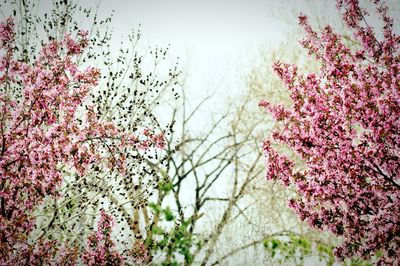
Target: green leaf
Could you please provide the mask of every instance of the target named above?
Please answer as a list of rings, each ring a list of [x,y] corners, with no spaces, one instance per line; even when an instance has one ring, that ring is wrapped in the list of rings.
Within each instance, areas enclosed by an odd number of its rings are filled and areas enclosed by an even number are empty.
[[[161,209],[160,206],[155,203],[149,203],[148,206],[156,213],[154,214],[159,214],[161,210],[159,209]]]
[[[276,239],[273,239],[271,243],[271,248],[274,249],[276,249],[279,245],[280,247],[280,241]]]
[[[175,217],[172,212],[168,207],[167,209],[163,210],[165,217],[166,221],[172,221],[176,218]]]
[[[160,190],[161,190],[166,193],[172,190],[173,188],[173,186],[172,182],[164,182],[166,183],[162,183],[160,186]]]

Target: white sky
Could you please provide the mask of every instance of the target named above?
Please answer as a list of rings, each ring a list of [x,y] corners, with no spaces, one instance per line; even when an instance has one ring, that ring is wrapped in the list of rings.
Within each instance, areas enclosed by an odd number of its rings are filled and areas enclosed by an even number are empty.
[[[217,94],[226,95],[243,89],[242,78],[253,66],[262,46],[274,47],[287,38],[294,29],[300,29],[297,25],[297,17],[301,11],[312,17],[323,17],[323,22],[337,22],[338,12],[335,6],[336,0],[89,0],[74,0],[92,8],[98,4],[100,17],[106,17],[115,9],[112,25],[114,29],[114,41],[118,50],[120,38],[129,34],[131,30],[140,24],[143,36],[142,43],[149,46],[164,46],[171,44],[172,61],[179,55],[181,69],[183,69],[187,78],[185,88],[197,99],[208,95],[210,91],[217,90]],[[399,8],[399,0],[390,0],[390,6]],[[41,8],[45,8],[48,4],[49,0],[41,0]]]
[[[217,1],[205,0],[201,1],[187,0],[103,0],[100,5],[100,14],[106,14],[114,8],[115,12],[113,23],[115,27],[115,37],[128,34],[131,28],[136,28],[140,23],[144,42],[149,45],[165,45],[169,43],[173,54],[180,57],[181,66],[186,73],[187,77],[185,88],[189,91],[193,97],[198,99],[205,96],[211,91],[217,90],[217,94],[225,95],[229,92],[241,90],[241,76],[248,71],[249,61],[255,57],[262,44],[275,44],[284,39],[287,28],[278,17],[276,12],[279,8],[279,1],[243,0]]]
[[[113,41],[117,50],[122,36],[126,36],[140,24],[143,37],[141,42],[148,46],[165,46],[169,43],[173,61],[179,56],[180,65],[187,78],[185,88],[194,99],[201,99],[216,90],[218,95],[225,96],[244,89],[242,77],[253,67],[262,46],[274,47],[287,38],[289,32],[297,27],[297,20],[300,10],[305,10],[305,14],[322,15],[338,14],[334,5],[336,0],[89,0],[73,0],[88,7],[99,6],[99,18],[107,17],[114,10],[114,16],[112,22],[114,29]],[[49,0],[40,0],[40,9],[49,9]]]

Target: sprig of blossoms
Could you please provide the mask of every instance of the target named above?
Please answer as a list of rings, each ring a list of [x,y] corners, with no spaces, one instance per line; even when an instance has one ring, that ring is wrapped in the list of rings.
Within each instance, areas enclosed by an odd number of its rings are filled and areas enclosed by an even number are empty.
[[[84,252],[82,256],[82,260],[84,264],[89,266],[102,265],[123,265],[124,259],[122,255],[118,253],[115,249],[115,245],[111,238],[111,235],[113,223],[113,219],[108,215],[102,211],[100,213],[100,219],[99,219],[97,232],[92,233],[88,238],[88,250]]]

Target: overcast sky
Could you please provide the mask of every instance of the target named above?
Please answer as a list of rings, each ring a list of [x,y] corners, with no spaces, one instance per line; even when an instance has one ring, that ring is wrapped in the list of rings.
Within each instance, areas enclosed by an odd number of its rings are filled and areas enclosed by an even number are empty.
[[[143,36],[142,42],[150,46],[171,44],[171,51],[174,57],[180,56],[181,67],[187,74],[186,86],[188,90],[206,95],[208,90],[212,91],[216,89],[221,92],[240,90],[241,76],[246,74],[256,59],[260,48],[266,45],[272,48],[277,46],[298,28],[297,23],[297,17],[301,11],[312,18],[318,17],[323,18],[324,23],[337,24],[338,12],[335,6],[336,0],[88,0],[74,0],[88,6],[99,6],[100,17],[108,16],[114,9],[113,25],[115,33],[113,37],[116,44],[119,44],[120,37],[128,35],[132,28],[137,28],[140,23]],[[40,0],[40,7],[47,9],[50,1],[46,0]],[[391,7],[399,8],[399,0],[391,0]]]
[[[74,0],[88,7],[94,7],[98,5],[100,18],[108,17],[114,9],[114,16],[111,25],[114,29],[113,41],[117,50],[121,37],[126,36],[134,29],[141,25],[142,43],[149,46],[165,46],[169,43],[173,59],[180,56],[180,64],[187,78],[185,87],[189,92],[196,94],[194,98],[201,98],[215,90],[220,94],[225,95],[229,92],[236,92],[242,89],[242,76],[246,74],[254,64],[261,47],[266,45],[272,48],[287,38],[288,34],[297,28],[297,17],[301,11],[311,15],[335,15],[334,0],[88,0]],[[40,11],[45,12],[49,9],[51,0],[41,0],[39,5]]]
[[[287,23],[288,17],[297,15],[292,9],[298,9],[302,5],[302,1],[287,1],[289,4],[282,4],[286,1],[259,0],[231,0],[227,1],[207,0],[198,1],[190,0],[103,0],[100,4],[100,13],[104,15],[114,9],[115,15],[113,20],[116,36],[126,35],[132,28],[136,28],[140,23],[143,35],[143,41],[150,45],[162,45],[171,44],[171,50],[173,54],[180,57],[181,66],[187,71],[186,89],[200,97],[204,96],[210,91],[216,90],[220,93],[225,95],[229,92],[241,90],[242,77],[249,69],[249,61],[253,61],[262,45],[266,44],[274,46],[284,39],[288,31],[292,26]],[[291,7],[290,2],[297,3]],[[294,25],[297,19],[293,19]]]

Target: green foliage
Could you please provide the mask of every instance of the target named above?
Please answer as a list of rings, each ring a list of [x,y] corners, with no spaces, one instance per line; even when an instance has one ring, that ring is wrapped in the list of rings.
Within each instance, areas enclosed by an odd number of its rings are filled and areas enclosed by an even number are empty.
[[[161,207],[155,203],[151,203],[151,201],[148,205],[148,207],[150,207],[154,212],[154,214],[159,214],[161,211]]]
[[[178,255],[181,255],[186,263],[191,264],[194,259],[193,252],[201,248],[201,242],[194,236],[190,230],[191,223],[191,219],[181,221],[176,218],[177,216],[169,207],[163,208],[154,203],[150,203],[149,206],[156,214],[161,214],[164,223],[159,223],[164,226],[152,226],[152,232],[155,236],[154,239],[155,239],[154,243],[147,243],[147,245],[152,247],[154,251],[160,250],[167,255],[161,265],[181,265],[182,261]]]
[[[343,264],[343,265],[348,266],[372,266],[373,264],[371,263],[358,258],[350,258],[352,259],[347,259]]]
[[[164,217],[166,221],[170,222],[175,220],[175,217],[173,213],[169,207],[163,208],[162,208],[158,205],[154,203],[149,203],[149,207],[153,210],[156,215],[157,213],[157,215],[161,213]]]
[[[285,264],[304,265],[304,258],[314,256],[319,258],[320,262],[325,261],[326,265],[332,265],[334,261],[333,252],[333,247],[326,245],[321,243],[314,247],[311,240],[305,237],[293,234],[288,234],[290,235],[280,238],[277,237],[273,238],[269,238],[264,241],[264,246],[266,250],[270,255],[277,263],[281,264]]]
[[[172,221],[176,218],[175,217],[170,209],[170,208],[167,207],[167,208],[163,210],[163,214],[164,214],[166,222],[167,221]]]
[[[275,261],[279,264],[288,265],[304,265],[304,259],[307,257],[316,257],[322,265],[332,266],[335,262],[335,258],[333,252],[334,247],[332,245],[328,245],[324,243],[314,241],[304,236],[297,235],[292,233],[287,236],[281,237],[275,237],[266,239],[263,244],[266,250],[274,261]],[[350,258],[352,259],[347,259],[341,263],[344,266],[372,266],[372,264],[359,258]]]
[[[160,183],[160,190],[166,193],[167,193],[173,189],[173,185],[172,182],[162,182],[164,183]]]

